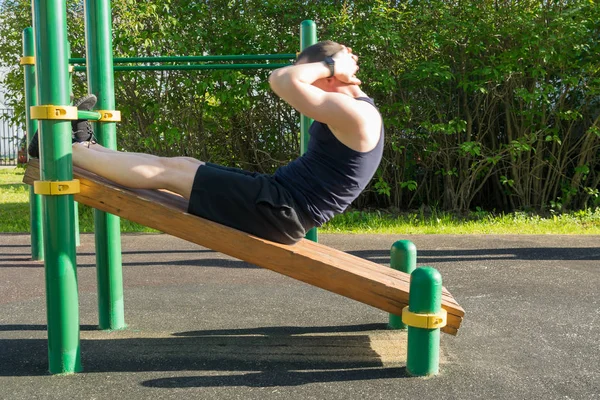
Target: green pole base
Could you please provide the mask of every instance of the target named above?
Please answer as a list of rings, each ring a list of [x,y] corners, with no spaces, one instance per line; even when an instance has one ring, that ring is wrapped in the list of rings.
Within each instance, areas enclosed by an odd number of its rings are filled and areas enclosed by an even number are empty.
[[[389,319],[388,328],[392,330],[405,330],[407,329],[407,325],[402,322],[402,317],[394,314],[389,314]]]
[[[51,358],[49,361],[49,372],[54,375],[69,375],[83,371],[79,354],[80,354],[80,350],[78,347],[76,350],[70,351],[64,353],[59,357]]]
[[[408,327],[408,338],[407,361],[406,369],[409,375],[414,376],[431,376],[439,374],[440,329],[428,329]]]

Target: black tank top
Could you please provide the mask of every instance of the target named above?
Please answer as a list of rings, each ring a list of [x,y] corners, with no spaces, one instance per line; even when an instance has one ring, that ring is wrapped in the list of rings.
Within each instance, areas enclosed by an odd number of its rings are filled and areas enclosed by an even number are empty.
[[[364,189],[370,181],[375,173],[381,160],[383,151],[384,133],[383,125],[378,143],[373,149],[367,152],[359,152],[349,148],[338,140],[326,124],[315,121],[309,129],[310,137],[306,153],[285,166],[278,168],[274,175],[275,179],[289,191],[300,206],[304,215],[314,222],[316,226],[321,226],[335,215],[344,211],[358,196]],[[357,100],[365,101],[376,107],[372,99],[367,97],[358,97]]]

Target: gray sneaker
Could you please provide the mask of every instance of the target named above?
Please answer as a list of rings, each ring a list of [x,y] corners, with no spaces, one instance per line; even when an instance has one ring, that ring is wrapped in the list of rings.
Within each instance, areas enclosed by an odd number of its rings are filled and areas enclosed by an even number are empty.
[[[90,123],[86,120],[74,120],[72,123],[72,143],[89,141],[93,143],[94,139],[93,131]],[[74,105],[79,110],[90,111],[96,103],[97,99],[95,95],[91,94],[76,101]],[[28,147],[28,153],[31,158],[39,158],[39,146],[38,131],[36,131],[33,136]]]
[[[76,120],[72,122],[72,130],[73,142],[78,142],[93,141],[94,139],[93,131],[91,125],[88,120]],[[89,111],[93,108],[97,101],[96,95],[91,94],[78,100],[73,104],[79,110],[85,111]]]

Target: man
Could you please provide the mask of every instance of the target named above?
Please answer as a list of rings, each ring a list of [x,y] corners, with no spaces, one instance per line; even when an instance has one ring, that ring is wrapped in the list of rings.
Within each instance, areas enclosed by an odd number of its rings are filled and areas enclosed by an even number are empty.
[[[270,175],[255,173],[220,166],[186,157],[167,158],[138,153],[117,152],[89,142],[73,146],[73,164],[127,187],[147,189],[165,189],[179,194],[189,201],[188,211],[192,214],[280,243],[293,244],[302,238],[308,229],[321,225],[345,209],[369,183],[381,160],[383,147],[383,126],[381,117],[373,102],[360,88],[360,80],[356,78],[358,56],[352,54],[351,49],[331,41],[324,41],[309,47],[299,54],[296,64],[272,71],[269,80],[272,90],[299,112],[315,120],[310,129],[311,137],[305,154]],[[74,123],[74,142],[90,141],[92,137],[79,121]]]

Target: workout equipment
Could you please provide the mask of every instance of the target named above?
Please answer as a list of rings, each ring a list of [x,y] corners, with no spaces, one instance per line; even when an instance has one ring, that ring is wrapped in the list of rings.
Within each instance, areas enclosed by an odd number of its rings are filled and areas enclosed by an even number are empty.
[[[430,267],[421,267],[413,271],[411,275],[409,306],[404,308],[402,313],[403,321],[408,327],[407,372],[412,375],[418,376],[437,375],[439,368],[440,329],[447,325],[447,310],[441,308],[443,292],[442,279],[438,271]]]
[[[300,47],[301,51],[317,42],[316,25],[312,20],[306,20],[301,23],[300,28]],[[304,154],[307,150],[309,139],[309,128],[313,121],[313,120],[301,114],[300,121],[301,136],[300,141],[300,153]],[[306,234],[306,238],[313,241],[318,242],[318,231],[316,227],[309,230]]]
[[[69,46],[66,33],[66,3],[61,0],[33,0],[33,47],[30,28],[24,32],[24,56],[21,62],[26,68],[26,105],[38,107],[28,111],[27,129],[31,134],[36,123],[31,118],[38,118],[41,166],[33,159],[27,171],[26,182],[32,185],[32,243],[37,243],[43,234],[44,253],[37,258],[45,258],[49,369],[50,373],[73,373],[81,370],[80,355],[77,281],[75,260],[76,230],[74,199],[95,208],[96,256],[97,263],[99,323],[100,329],[121,329],[125,327],[121,259],[120,216],[306,282],[398,315],[408,302],[409,282],[408,275],[317,244],[316,230],[311,231],[306,239],[293,246],[273,243],[186,213],[187,208],[184,200],[170,193],[158,191],[131,191],[72,167],[71,120],[84,117],[93,121],[95,135],[99,143],[108,148],[116,149],[116,134],[115,123],[119,118],[114,99],[114,70],[277,68],[286,64],[214,64],[115,66],[112,54],[111,6],[109,0],[85,0],[86,67],[89,91],[98,98],[95,111],[79,112],[70,105],[70,72],[84,68],[69,66]],[[448,324],[442,328],[445,332],[456,334],[465,312],[445,290],[442,294],[442,307],[448,311]],[[181,62],[214,61],[219,57],[228,61],[247,60],[246,56],[207,56],[190,57],[137,59],[141,62]],[[316,43],[315,22],[305,20],[301,25],[301,49]],[[42,232],[34,232],[34,217],[43,220]],[[311,121],[302,116],[303,141]],[[32,68],[37,79],[37,93],[32,91]],[[40,217],[36,201],[40,198],[44,212]],[[272,60],[274,55],[261,55],[257,59]],[[121,59],[125,63],[132,63],[135,59]]]
[[[34,43],[33,28],[29,27],[23,31],[23,57],[21,58],[20,65],[24,66],[25,107],[26,115],[26,127],[28,147],[34,135],[32,134],[38,130],[38,124],[37,120],[32,120],[30,114],[30,107],[37,105],[37,90],[35,76]],[[29,194],[30,208],[31,251],[33,260],[44,261],[43,233],[42,224],[42,201],[41,196],[35,194],[31,185]]]
[[[410,274],[416,269],[417,253],[416,246],[411,242],[407,240],[399,240],[392,245],[390,253],[390,266],[394,269],[409,274]],[[389,314],[389,323],[388,325],[390,329],[407,329],[407,325],[402,322],[402,315]]]
[[[409,274],[345,253],[305,239],[293,245],[285,245],[269,241],[187,213],[187,203],[185,199],[168,191],[131,189],[123,187],[83,169],[74,166],[74,177],[80,181],[80,191],[74,195],[76,201],[90,206],[228,255],[358,301],[397,315],[402,315],[403,310],[409,303],[409,290],[411,279]],[[448,314],[447,323],[441,330],[456,336],[465,312],[448,291],[440,286],[441,305]],[[30,184],[37,180],[39,169],[37,160],[30,160],[23,182]]]

